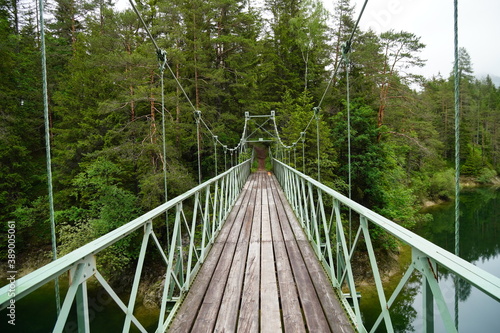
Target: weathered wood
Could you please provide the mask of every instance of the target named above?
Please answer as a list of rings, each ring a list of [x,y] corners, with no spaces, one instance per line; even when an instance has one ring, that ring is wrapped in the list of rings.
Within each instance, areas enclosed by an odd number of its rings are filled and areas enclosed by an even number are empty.
[[[307,327],[310,332],[327,332],[331,330],[327,321],[321,304],[308,272],[306,263],[310,260],[315,260],[315,258],[303,258],[299,248],[290,224],[297,221],[290,221],[288,215],[286,214],[283,201],[277,207],[279,219],[285,242],[294,276],[296,281],[298,292],[304,314]],[[273,186],[273,191],[279,199],[276,186]]]
[[[276,260],[276,266],[278,278],[282,313],[283,327],[285,332],[290,333],[299,333],[306,332],[306,330],[296,286],[288,256],[281,229],[277,210],[274,198],[273,192],[269,190],[268,196],[270,211],[270,218],[273,237],[273,241]]]
[[[308,270],[315,289],[319,298],[325,314],[333,332],[353,332],[352,325],[345,314],[345,311],[341,305],[331,285],[331,282],[328,278],[310,244],[306,239],[304,231],[300,226],[290,206],[286,204],[287,202],[284,194],[277,184],[277,180],[274,178],[272,186],[275,191],[275,200],[279,200],[283,205],[288,220],[299,245],[300,250],[307,263]]]
[[[240,196],[236,202],[208,255],[197,276],[195,281],[192,285],[190,291],[186,296],[177,314],[170,325],[171,332],[186,332],[190,330],[197,315],[205,294],[227,239],[233,227],[241,207],[246,207],[245,202],[250,199],[250,191],[247,191],[253,183],[249,182],[245,184]]]
[[[192,329],[195,332],[208,332],[213,330],[217,319],[221,303],[232,263],[237,245],[238,240],[240,235],[247,211],[248,202],[255,201],[256,189],[253,183],[249,201],[246,202],[245,209],[240,209],[235,222],[235,227],[233,227],[227,239],[227,243],[223,251],[205,295],[197,317]]]
[[[171,332],[300,332],[354,332],[321,265],[307,240],[274,176],[261,172],[252,174],[229,217],[193,284],[170,328]]]
[[[278,290],[276,272],[274,261],[274,253],[272,240],[271,225],[269,207],[269,200],[268,195],[269,181],[267,178],[261,189],[262,195],[262,225],[261,264],[261,332],[268,332],[272,333],[281,331],[280,308],[278,296]]]
[[[246,264],[248,251],[248,247],[254,213],[257,210],[255,202],[259,187],[259,179],[257,179],[256,185],[254,185],[250,199],[248,203],[236,249],[233,258],[227,282],[224,291],[224,295],[220,307],[218,316],[215,327],[215,332],[232,332],[236,330],[237,321]]]
[[[260,300],[260,254],[261,250],[260,246],[262,206],[261,201],[261,195],[256,199],[252,225],[252,229],[245,273],[244,281],[238,325],[238,331],[243,332],[258,332],[259,328]]]

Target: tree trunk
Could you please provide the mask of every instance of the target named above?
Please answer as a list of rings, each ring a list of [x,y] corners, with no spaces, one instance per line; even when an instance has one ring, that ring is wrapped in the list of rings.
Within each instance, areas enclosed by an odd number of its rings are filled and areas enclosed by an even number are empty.
[[[135,105],[134,96],[134,88],[131,84],[129,87],[130,96],[131,96],[130,104],[131,118],[131,122],[135,121]]]
[[[18,0],[12,0],[12,7],[14,18],[14,27],[16,36],[19,35],[19,24],[18,5]]]

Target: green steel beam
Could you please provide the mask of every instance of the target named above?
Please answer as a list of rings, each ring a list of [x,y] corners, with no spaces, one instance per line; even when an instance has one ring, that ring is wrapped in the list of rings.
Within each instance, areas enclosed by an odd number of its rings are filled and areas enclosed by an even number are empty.
[[[62,332],[66,324],[71,307],[76,303],[79,332],[90,332],[90,325],[86,280],[93,275],[125,314],[123,332],[129,332],[133,324],[141,332],[147,332],[134,315],[135,302],[150,238],[167,266],[165,288],[162,298],[158,329],[162,332],[166,327],[174,314],[170,313],[165,321],[167,301],[176,301],[174,309],[178,307],[182,295],[189,289],[191,282],[213,242],[231,208],[234,204],[249,174],[253,154],[251,158],[233,167],[225,172],[173,199],[128,223],[16,281],[16,301],[50,281],[69,271],[71,275],[70,285],[60,313],[55,322],[54,332]],[[140,229],[144,228],[143,239],[128,305],[123,303],[96,268],[95,257],[99,252]],[[154,232],[152,220],[172,209],[176,209],[173,236],[166,252]],[[204,238],[200,245],[201,249],[200,255],[193,236],[195,231],[183,228],[182,224],[188,225],[183,208],[183,201],[194,197],[198,199],[191,226],[195,226],[201,219]],[[182,243],[186,233],[190,236],[190,262],[185,266]],[[10,302],[7,285],[0,290],[0,309],[5,308]],[[205,198],[203,211],[200,200],[201,196]]]
[[[463,259],[421,237],[399,225],[359,204],[336,191],[277,160],[273,161],[283,169],[296,174],[305,180],[359,214],[366,217],[372,223],[377,225],[400,240],[414,248],[418,249],[427,256],[436,261],[439,265],[460,276],[480,290],[497,301],[500,301],[500,278],[497,277],[477,267]]]
[[[46,265],[16,281],[17,285],[15,300],[18,300],[43,285],[53,280],[64,273],[78,265],[82,258],[96,254],[145,225],[149,221],[164,213],[164,212],[173,208],[179,203],[191,197],[196,193],[202,190],[207,186],[212,184],[221,179],[230,178],[236,173],[241,173],[239,169],[248,169],[245,173],[248,177],[250,165],[250,159],[240,164],[194,188],[163,204],[132,221],[87,244],[57,260]],[[10,300],[8,296],[8,285],[0,289],[0,310],[4,309],[8,304]],[[231,200],[227,200],[226,211],[228,211],[235,197],[241,186],[240,184],[232,186],[231,190],[235,193],[230,196]]]
[[[356,294],[356,287],[350,261],[362,234],[367,248],[382,311],[371,331],[375,331],[383,319],[388,332],[394,331],[390,316],[390,307],[416,269],[422,273],[424,282],[424,332],[434,332],[434,301],[448,332],[456,332],[456,328],[437,282],[437,267],[444,267],[454,275],[463,279],[497,301],[500,301],[500,279],[445,250],[378,214],[364,207],[308,176],[273,158],[273,165],[276,176],[281,185],[309,240],[316,250],[318,258],[332,278],[333,286],[339,289],[339,294],[344,295],[342,288],[346,283],[352,296]],[[368,229],[371,222],[411,247],[413,255],[413,261],[389,299],[385,296]],[[340,210],[341,205],[360,215],[360,225],[352,246],[347,246]],[[367,331],[363,325],[357,297],[352,297],[353,309],[349,306],[346,310],[351,317],[357,330],[361,332]],[[330,258],[331,247],[327,244],[318,244],[323,236],[326,240],[332,228],[332,223],[336,224],[335,229],[336,245],[335,258]],[[324,209],[324,197],[333,199],[333,208],[328,218]],[[317,190],[317,196],[313,195],[312,187]],[[341,297],[342,303],[347,304],[345,297]],[[326,250],[320,250],[323,245]]]

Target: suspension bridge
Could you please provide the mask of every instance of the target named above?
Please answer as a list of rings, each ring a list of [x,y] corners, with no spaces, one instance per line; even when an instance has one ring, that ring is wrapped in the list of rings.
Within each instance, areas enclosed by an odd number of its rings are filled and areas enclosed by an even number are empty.
[[[415,273],[421,279],[423,287],[421,331],[433,333],[435,313],[440,317],[447,331],[457,332],[457,324],[448,305],[450,294],[438,285],[439,269],[444,268],[455,277],[467,282],[489,297],[500,303],[500,278],[486,272],[322,184],[318,153],[318,167],[316,180],[296,169],[295,153],[299,142],[304,147],[305,134],[315,119],[317,124],[321,104],[330,86],[331,79],[309,122],[295,142],[286,146],[280,136],[274,111],[267,115],[245,115],[245,123],[240,142],[233,149],[222,143],[206,124],[200,111],[193,106],[181,84],[176,81],[193,108],[199,140],[202,125],[214,139],[214,153],[217,157],[217,145],[224,147],[224,172],[202,183],[200,156],[198,152],[199,185],[177,197],[167,200],[167,181],[165,177],[165,203],[59,259],[55,254],[52,262],[0,289],[0,310],[8,309],[22,298],[49,283],[55,282],[57,300],[59,296],[58,281],[64,275],[69,275],[69,285],[53,325],[52,332],[63,332],[70,325],[76,325],[79,332],[91,332],[91,321],[88,287],[89,280],[97,281],[124,314],[123,324],[113,330],[148,332],[137,314],[136,307],[140,284],[147,269],[146,258],[154,252],[159,256],[164,273],[158,277],[163,283],[154,332],[369,332],[382,328],[389,332],[394,332],[392,309],[396,298]],[[376,226],[411,248],[411,262],[393,292],[387,297],[379,269],[370,231]],[[143,237],[130,292],[125,296],[101,274],[102,253],[121,240],[139,235]],[[372,327],[365,327],[358,297],[358,282],[353,271],[353,259],[361,247],[369,256],[369,267],[377,292],[380,311],[378,318]],[[250,145],[255,142],[275,143],[276,152],[269,151],[273,170],[264,170],[262,150],[258,154],[258,168],[252,172],[254,153]],[[163,70],[168,67],[165,52],[158,47],[132,1],[132,5],[156,47],[163,87]],[[163,215],[170,216],[173,223],[167,222],[167,238],[158,237],[156,221]],[[360,221],[351,241],[351,223],[348,214]],[[347,60],[354,31],[342,50]],[[42,50],[44,50],[43,23],[43,1],[40,1],[42,34]],[[45,116],[47,116],[46,79],[44,75]],[[47,153],[50,185],[50,144]],[[51,222],[54,227],[53,211],[51,207]],[[226,154],[230,152],[229,167]],[[331,77],[337,74],[338,66]]]
[[[389,332],[393,331],[391,308],[397,296],[415,272],[419,272],[424,285],[422,331],[431,332],[434,326],[434,303],[447,331],[456,332],[454,320],[448,307],[449,294],[438,285],[438,271],[443,268],[464,280],[495,300],[500,301],[500,279],[482,270],[364,207],[273,157],[273,172],[259,170],[251,172],[252,157],[117,229],[17,280],[14,299],[9,296],[9,284],[0,290],[0,304],[3,309],[44,285],[69,273],[70,283],[52,332],[63,332],[66,325],[77,322],[79,332],[92,332],[87,287],[88,279],[96,279],[126,316],[122,327],[116,327],[116,331],[128,332],[134,327],[141,332],[147,332],[135,313],[139,286],[144,274],[146,256],[159,253],[164,268],[163,289],[156,332],[237,332],[334,332],[373,331],[381,325]],[[101,252],[126,237],[133,237],[139,233],[143,237],[130,294],[123,300],[98,269]],[[376,225],[411,247],[412,261],[393,293],[387,298],[378,268],[376,255],[371,242],[370,229]],[[369,328],[364,326],[358,298],[356,277],[353,272],[353,254],[365,245],[374,279],[381,310],[376,326]],[[169,244],[156,236],[153,220],[167,212],[176,217]],[[351,247],[344,232],[346,208],[358,214],[360,224]],[[70,314],[72,307],[76,307],[76,318]]]

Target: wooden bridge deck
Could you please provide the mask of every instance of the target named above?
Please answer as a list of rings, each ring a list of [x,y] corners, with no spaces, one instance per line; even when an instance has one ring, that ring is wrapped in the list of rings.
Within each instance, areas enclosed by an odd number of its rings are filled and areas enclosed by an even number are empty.
[[[251,175],[219,235],[184,301],[169,328],[170,332],[289,332],[350,332],[354,331],[324,272],[273,175],[263,172],[257,172]]]

